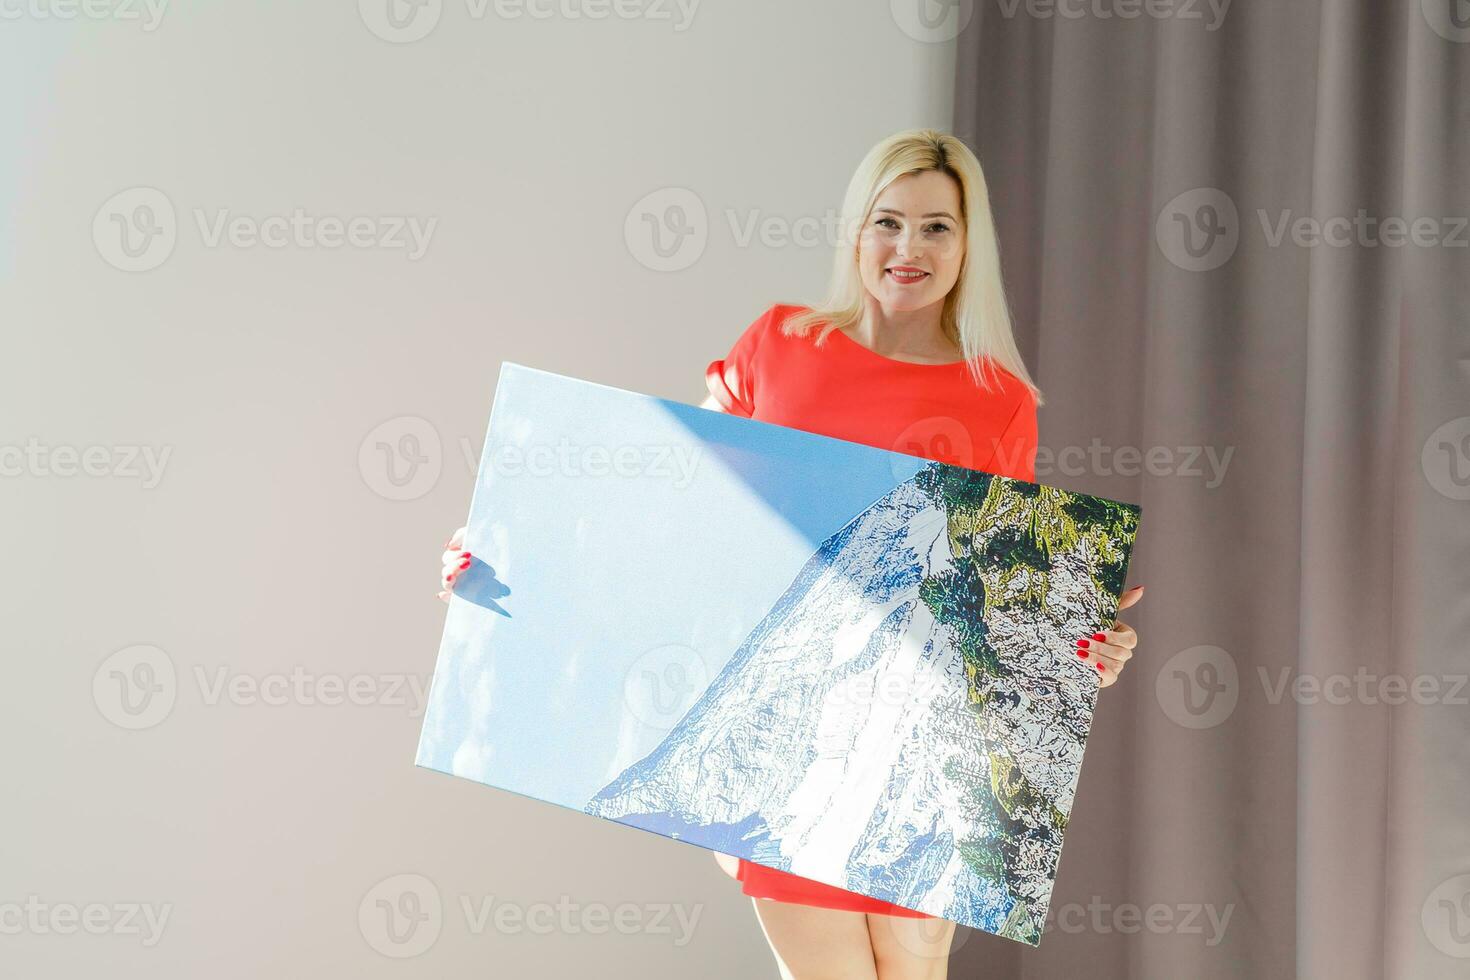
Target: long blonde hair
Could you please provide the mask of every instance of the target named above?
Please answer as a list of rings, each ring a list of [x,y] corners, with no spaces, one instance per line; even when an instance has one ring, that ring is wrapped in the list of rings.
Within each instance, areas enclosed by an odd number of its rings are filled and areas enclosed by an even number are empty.
[[[819,305],[788,317],[781,326],[784,334],[804,336],[823,324],[814,341],[819,347],[831,331],[861,323],[866,295],[857,264],[857,237],[879,195],[898,177],[931,170],[948,174],[958,183],[966,235],[965,251],[957,281],[945,298],[940,323],[945,334],[960,347],[975,382],[982,390],[991,390],[982,370],[985,364],[999,365],[1028,386],[1039,405],[1044,403],[1039,389],[1030,377],[1016,345],[1001,273],[999,251],[985,179],[978,159],[964,142],[953,136],[928,128],[899,132],[876,144],[864,157],[849,182],[842,208],[843,233],[839,240],[827,296]]]

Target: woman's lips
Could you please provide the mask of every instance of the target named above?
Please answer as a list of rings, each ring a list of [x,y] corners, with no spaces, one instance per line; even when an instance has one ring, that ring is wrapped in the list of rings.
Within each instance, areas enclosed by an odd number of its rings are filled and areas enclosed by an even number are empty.
[[[921,282],[929,277],[929,273],[924,273],[917,275],[904,275],[893,269],[889,269],[884,272],[891,280],[901,285],[910,285]]]

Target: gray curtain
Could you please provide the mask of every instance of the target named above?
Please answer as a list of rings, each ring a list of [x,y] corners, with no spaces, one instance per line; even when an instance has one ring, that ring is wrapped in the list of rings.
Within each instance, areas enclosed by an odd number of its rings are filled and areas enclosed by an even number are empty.
[[[958,937],[952,975],[1042,978],[1464,978],[1470,972],[1470,400],[1470,1],[1235,2],[1221,16],[1206,3],[1081,2],[1051,6],[990,0],[958,11],[972,15],[958,37],[955,132],[976,149],[987,172],[1022,349],[1044,393],[1038,480],[1142,504],[1142,525],[1128,584],[1147,586],[1141,605],[1120,614],[1142,637],[1136,658],[1119,683],[1102,694],[1064,850],[1047,933],[1035,952],[977,933]]]

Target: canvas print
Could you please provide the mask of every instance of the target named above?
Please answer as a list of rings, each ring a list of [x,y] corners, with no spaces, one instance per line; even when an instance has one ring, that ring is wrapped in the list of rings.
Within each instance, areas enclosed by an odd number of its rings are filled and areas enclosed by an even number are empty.
[[[417,754],[417,764],[786,871],[1033,945],[1041,938],[1098,689],[1093,668],[1073,654],[1074,638],[1111,626],[1139,523],[1140,507],[727,415],[508,363],[501,370],[469,516],[466,546],[476,557],[451,599]]]

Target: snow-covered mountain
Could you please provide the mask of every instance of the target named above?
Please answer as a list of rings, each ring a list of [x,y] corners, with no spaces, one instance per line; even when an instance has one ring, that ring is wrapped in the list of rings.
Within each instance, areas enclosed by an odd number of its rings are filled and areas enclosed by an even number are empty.
[[[983,704],[956,641],[920,597],[920,582],[955,567],[948,516],[914,478],[899,485],[826,540],[697,701],[654,751],[624,771],[585,806],[586,812],[652,830],[1032,944],[1039,941],[1097,691],[1091,669],[1072,654],[1072,639],[1094,629],[1097,606],[1084,540],[1073,552],[1053,555],[1043,615],[1004,608],[1006,596],[993,596],[981,627],[1005,668],[988,679]],[[1004,522],[1005,509],[995,512],[992,527]],[[1025,575],[1008,588],[1025,589]]]

